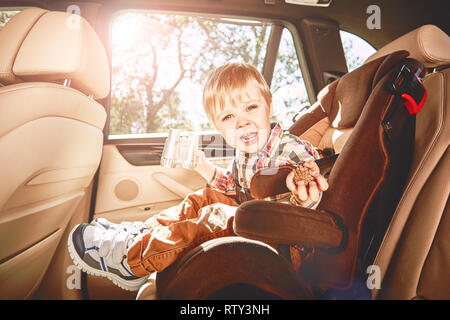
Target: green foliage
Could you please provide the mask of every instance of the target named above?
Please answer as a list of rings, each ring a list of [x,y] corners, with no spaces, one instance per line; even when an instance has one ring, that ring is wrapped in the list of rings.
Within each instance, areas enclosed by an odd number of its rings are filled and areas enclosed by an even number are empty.
[[[346,59],[347,63],[347,67],[350,73],[350,71],[352,71],[358,67],[364,62],[363,57],[360,56],[353,53],[354,45],[353,41],[350,39],[345,39],[343,42],[343,46]]]
[[[372,54],[376,51],[371,45],[361,38],[351,33],[341,30],[340,33],[341,37],[348,70],[350,72],[362,65],[365,60]]]
[[[251,63],[262,69],[270,27],[266,24],[246,25],[227,23],[206,18],[175,15],[162,15],[135,13],[128,13],[117,17],[117,27],[125,27],[130,18],[140,22],[139,26],[130,37],[136,39],[121,43],[113,36],[113,74],[110,134],[162,132],[167,131],[169,127],[190,130],[212,130],[201,107],[201,89],[210,70],[230,61],[239,61]],[[186,103],[186,93],[195,96],[196,104],[196,111],[187,109],[193,105]],[[117,34],[123,39],[123,30],[118,30]],[[189,87],[197,88],[196,92],[189,92]],[[196,113],[203,115],[200,118]]]

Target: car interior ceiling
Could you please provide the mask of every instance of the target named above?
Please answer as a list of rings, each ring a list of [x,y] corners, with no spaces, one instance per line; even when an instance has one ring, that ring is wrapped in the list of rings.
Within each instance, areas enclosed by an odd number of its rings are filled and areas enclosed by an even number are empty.
[[[359,1],[343,0],[334,0],[330,6],[325,8],[306,6],[286,6],[282,3],[274,3],[264,0],[253,0],[239,1],[238,9],[230,2],[213,2],[206,0],[195,1],[195,5],[188,5],[183,1],[179,0],[157,1],[122,0],[108,1],[104,0],[92,1],[80,1],[72,2],[47,0],[47,1],[32,0],[10,1],[0,0],[1,6],[34,6],[50,10],[65,11],[70,3],[79,5],[83,15],[98,33],[108,52],[110,19],[118,10],[135,9],[146,9],[164,11],[203,13],[232,17],[254,17],[258,19],[281,20],[288,23],[292,23],[297,30],[308,30],[307,19],[320,20],[330,23],[337,23],[337,29],[348,31],[366,40],[375,48],[379,48],[394,39],[424,24],[431,23],[437,26],[447,33],[450,29],[450,23],[444,10],[439,9],[444,6],[445,0],[435,1],[433,6],[424,12],[422,8],[427,6],[427,2],[423,0],[411,2],[407,0],[393,1],[379,1],[363,0]],[[322,50],[317,50],[305,59],[311,71],[305,68],[305,77],[311,79],[306,84],[311,103],[315,102],[317,94],[327,82],[323,82],[323,68],[316,68],[315,65],[329,62],[336,55],[330,55],[327,47]],[[367,7],[378,3],[383,9],[381,14],[382,20],[382,30],[371,30],[366,27]],[[270,60],[274,61],[276,54],[271,54],[270,48],[277,49],[269,44],[266,58],[268,67],[262,70],[266,80],[271,81],[273,67]],[[302,46],[305,51],[314,46],[312,42],[317,41],[306,34],[302,34]],[[335,70],[338,76],[346,72],[345,62],[341,61],[340,66],[332,63],[333,68],[328,64],[328,70]],[[310,34],[314,33],[313,28],[324,27],[317,23],[310,26]],[[326,45],[333,47],[336,41],[329,41]],[[327,83],[336,78],[333,74]],[[302,52],[299,57],[302,62]],[[305,26],[298,26],[301,22]],[[104,105],[106,101],[99,101]],[[330,26],[324,26],[326,30]],[[106,131],[109,125],[107,121]],[[272,34],[276,31],[274,27]]]
[[[301,32],[302,43],[295,46],[303,48],[304,52],[298,52],[300,62],[309,66],[303,70],[306,79],[305,83],[311,103],[315,102],[317,93],[327,84],[347,71],[344,60],[339,61],[335,58],[341,58],[341,54],[330,54],[340,40],[338,37],[325,42],[319,37],[314,37],[315,28],[323,28],[327,32],[331,31],[336,34],[332,26],[336,23],[336,31],[343,30],[350,32],[364,39],[375,48],[379,48],[396,38],[422,25],[430,23],[439,27],[445,32],[449,34],[450,26],[445,10],[439,10],[445,6],[445,0],[435,1],[432,7],[425,11],[421,9],[427,6],[427,1],[421,0],[412,2],[407,0],[391,1],[380,0],[376,1],[366,0],[357,1],[347,0],[334,0],[330,6],[325,8],[308,6],[286,6],[282,3],[275,3],[265,0],[251,0],[239,1],[239,6],[235,6],[230,2],[225,1],[213,2],[206,0],[195,1],[195,5],[187,5],[183,0],[153,1],[125,0],[105,1],[107,0],[70,2],[48,0],[44,1],[34,0],[12,1],[0,0],[1,6],[35,6],[50,10],[65,11],[69,4],[76,4],[81,8],[82,14],[97,32],[108,52],[110,52],[110,21],[113,15],[120,10],[135,9],[199,13],[217,15],[228,17],[245,17],[290,23]],[[370,30],[366,25],[367,14],[366,10],[368,6],[378,4],[383,8],[381,14],[382,30]],[[271,81],[274,61],[277,48],[269,43],[263,74],[267,81]],[[98,102],[106,106],[108,97]],[[104,128],[106,133],[109,129],[109,120]],[[335,71],[330,76],[325,73],[330,70]],[[272,33],[276,35],[276,28],[272,28]],[[309,18],[316,22],[308,24]],[[317,47],[313,52],[308,53],[311,49]]]
[[[411,30],[428,23],[432,23],[448,33],[450,26],[446,10],[442,10],[447,1],[443,0],[433,1],[432,5],[426,0],[413,1],[403,0],[394,1],[372,0],[333,0],[331,6],[326,8],[303,6],[289,6],[288,8],[279,2],[275,4],[265,4],[265,0],[252,0],[238,1],[239,7],[235,6],[233,1],[211,1],[205,0],[195,1],[195,5],[187,5],[185,1],[179,0],[152,1],[138,0],[103,0],[87,1],[71,1],[72,4],[87,5],[93,5],[92,10],[100,5],[103,11],[106,7],[111,12],[118,10],[133,8],[195,12],[209,13],[223,15],[230,15],[274,19],[281,19],[294,22],[309,17],[328,19],[338,21],[342,29],[356,34],[369,42],[377,49],[388,42]],[[44,1],[34,0],[23,0],[19,1],[0,0],[1,6],[36,6],[51,10],[65,10],[69,2],[49,0]],[[382,30],[369,30],[366,26],[366,7],[378,4],[383,8],[382,17]],[[101,24],[107,23],[101,20]]]

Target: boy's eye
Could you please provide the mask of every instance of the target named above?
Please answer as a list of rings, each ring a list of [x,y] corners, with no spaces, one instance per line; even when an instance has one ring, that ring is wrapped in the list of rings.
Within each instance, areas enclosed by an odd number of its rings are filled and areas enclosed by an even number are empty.
[[[221,121],[225,121],[228,120],[232,118],[232,116],[233,115],[229,114],[227,115],[221,119],[223,120]]]
[[[255,105],[249,105],[251,106],[247,107],[247,111],[250,111],[257,108],[259,106]]]

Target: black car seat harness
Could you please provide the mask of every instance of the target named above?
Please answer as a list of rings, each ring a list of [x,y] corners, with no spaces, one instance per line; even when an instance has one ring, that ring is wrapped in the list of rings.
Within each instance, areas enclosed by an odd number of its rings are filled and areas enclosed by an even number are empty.
[[[381,189],[377,196],[377,200],[369,210],[364,220],[359,254],[358,269],[360,275],[366,275],[367,267],[372,264],[384,237],[385,232],[390,222],[396,206],[404,187],[402,181],[406,181],[414,148],[415,124],[416,116],[424,105],[427,98],[427,92],[420,77],[422,66],[412,59],[406,59],[394,73],[392,79],[388,84],[388,90],[395,96],[393,104],[388,110],[381,123],[386,140],[386,145],[390,158],[385,185],[389,185],[392,187]]]

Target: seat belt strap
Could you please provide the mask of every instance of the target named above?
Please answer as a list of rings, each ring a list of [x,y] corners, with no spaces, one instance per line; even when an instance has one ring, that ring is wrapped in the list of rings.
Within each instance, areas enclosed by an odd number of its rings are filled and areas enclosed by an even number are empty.
[[[413,66],[405,64],[400,68],[399,73],[395,75],[394,79],[391,83],[390,88],[393,93],[402,97],[405,101],[404,103],[406,107],[411,115],[415,115],[419,113],[423,106],[427,98],[427,92],[419,76],[422,70],[420,67],[413,71]]]

